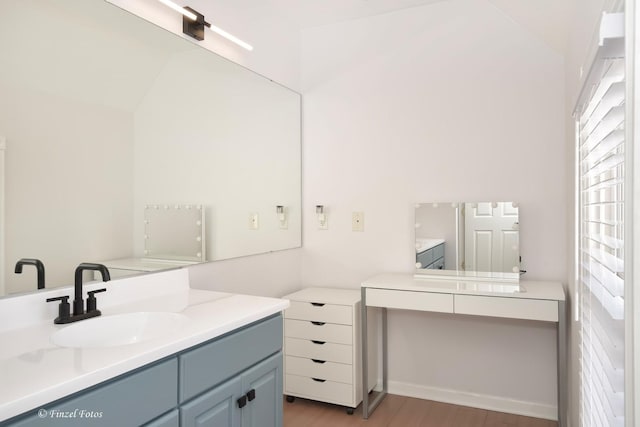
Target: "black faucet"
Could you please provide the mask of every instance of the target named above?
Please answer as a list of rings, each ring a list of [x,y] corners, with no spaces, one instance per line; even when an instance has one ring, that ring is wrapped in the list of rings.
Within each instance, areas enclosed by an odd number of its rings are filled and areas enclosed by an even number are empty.
[[[36,259],[27,258],[23,258],[16,263],[14,272],[17,274],[21,274],[23,269],[23,265],[32,265],[36,267],[37,271],[37,289],[45,289],[45,271],[44,264],[40,260]]]
[[[73,308],[73,316],[80,315],[85,313],[84,306],[84,301],[82,296],[83,272],[87,270],[98,271],[101,273],[103,282],[106,282],[110,280],[110,275],[106,266],[101,264],[89,263],[82,263],[75,269],[74,295]]]
[[[110,276],[107,267],[101,264],[87,263],[82,263],[75,269],[75,277],[74,290],[75,298],[73,302],[73,314],[70,313],[70,305],[68,301],[69,296],[64,296],[52,298],[48,298],[46,302],[61,301],[59,305],[59,315],[53,322],[57,324],[63,324],[94,317],[100,316],[101,312],[97,308],[97,302],[94,294],[106,291],[105,288],[88,292],[87,305],[86,313],[84,307],[84,301],[82,295],[82,288],[83,272],[87,270],[97,271],[101,273],[103,282],[110,281]]]

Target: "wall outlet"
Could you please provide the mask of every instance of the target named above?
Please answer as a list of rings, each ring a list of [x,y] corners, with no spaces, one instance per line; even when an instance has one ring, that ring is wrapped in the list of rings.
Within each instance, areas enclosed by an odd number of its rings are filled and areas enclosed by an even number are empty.
[[[352,215],[352,231],[357,232],[363,232],[364,230],[364,213],[362,212],[353,212]]]
[[[249,221],[248,225],[250,230],[258,230],[259,228],[259,217],[258,213],[250,213],[249,216]]]

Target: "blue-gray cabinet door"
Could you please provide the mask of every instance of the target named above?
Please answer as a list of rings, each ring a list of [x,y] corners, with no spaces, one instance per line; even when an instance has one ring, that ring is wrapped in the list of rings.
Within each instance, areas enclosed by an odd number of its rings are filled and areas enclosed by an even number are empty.
[[[170,412],[144,425],[143,427],[179,427],[179,409],[175,409]]]
[[[283,395],[283,357],[281,351],[267,359],[246,371],[242,375],[242,385],[243,391],[247,397],[247,404],[242,410],[242,427],[282,427]]]
[[[180,407],[180,427],[240,427],[241,423],[241,410],[238,404],[238,400],[242,395],[242,384],[241,377],[238,376],[199,396]]]

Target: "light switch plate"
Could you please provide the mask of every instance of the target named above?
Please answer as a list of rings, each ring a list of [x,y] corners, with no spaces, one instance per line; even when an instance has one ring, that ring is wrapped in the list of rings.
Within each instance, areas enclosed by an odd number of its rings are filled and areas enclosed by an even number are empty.
[[[352,215],[352,231],[357,232],[363,232],[364,230],[364,212],[353,212]]]
[[[259,228],[259,217],[258,213],[250,213],[249,216],[249,221],[248,225],[250,230],[258,230]]]
[[[328,218],[327,214],[319,214],[318,217],[318,229],[321,230],[328,230]]]

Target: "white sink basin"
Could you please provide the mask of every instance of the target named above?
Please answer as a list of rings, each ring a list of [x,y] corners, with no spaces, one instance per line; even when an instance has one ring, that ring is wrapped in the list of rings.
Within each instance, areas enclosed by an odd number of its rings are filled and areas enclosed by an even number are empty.
[[[104,316],[83,320],[65,327],[51,335],[51,342],[62,347],[84,348],[107,347],[119,346],[137,343],[161,337],[176,331],[182,327],[188,320],[186,316],[177,313],[163,312],[136,312],[124,314]]]

